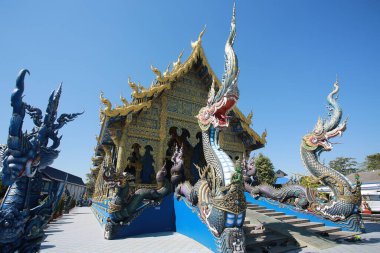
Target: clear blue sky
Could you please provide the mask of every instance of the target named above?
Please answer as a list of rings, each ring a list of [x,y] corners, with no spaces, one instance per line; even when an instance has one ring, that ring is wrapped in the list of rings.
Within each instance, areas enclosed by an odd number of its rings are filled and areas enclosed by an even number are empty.
[[[131,91],[127,82],[128,75],[148,87],[154,77],[149,67],[151,63],[162,70],[185,48],[184,59],[191,53],[190,40],[195,41],[205,24],[207,29],[203,39],[203,45],[209,62],[218,76],[222,76],[224,45],[228,34],[231,15],[232,1],[174,1],[14,1],[0,1],[0,143],[5,143],[11,111],[10,96],[18,71],[22,68],[28,68],[32,74],[26,80],[25,101],[44,109],[51,91],[63,81],[63,94],[61,98],[60,112],[77,112],[85,110],[85,114],[64,127],[61,132],[64,136],[60,147],[61,153],[53,166],[83,177],[90,170],[95,140],[95,135],[99,133],[99,92],[104,91],[106,97],[119,104],[120,93],[128,98]],[[306,1],[247,1],[238,0],[237,5],[237,36],[235,47],[239,59],[240,73],[239,84],[241,95],[238,106],[246,115],[252,110],[254,114],[252,126],[257,132],[268,131],[267,146],[259,151],[270,157],[276,168],[289,172],[305,173],[300,159],[299,148],[301,137],[313,128],[318,116],[325,116],[325,97],[330,92],[337,73],[341,84],[340,101],[345,115],[350,117],[345,135],[334,140],[344,143],[322,157],[328,161],[338,156],[354,157],[361,163],[366,155],[379,152],[380,101],[380,2],[374,0],[350,1],[346,0]]]

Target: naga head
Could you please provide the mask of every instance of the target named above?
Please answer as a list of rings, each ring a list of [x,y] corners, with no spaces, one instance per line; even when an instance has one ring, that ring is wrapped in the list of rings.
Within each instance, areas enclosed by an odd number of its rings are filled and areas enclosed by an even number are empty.
[[[215,128],[221,128],[228,127],[229,123],[229,117],[228,115],[235,105],[239,97],[239,91],[237,86],[238,72],[239,74],[238,65],[238,61],[233,48],[234,40],[236,35],[235,18],[235,8],[234,8],[232,17],[230,33],[225,46],[225,71],[222,80],[222,84],[217,93],[215,91],[215,82],[213,80],[209,94],[207,104],[205,107],[201,108],[197,116],[199,125],[203,131],[208,130],[211,124]]]
[[[254,156],[249,159],[249,160],[245,158],[245,154],[243,154],[242,166],[243,170],[243,176],[244,182],[249,183],[251,183],[256,180],[255,179],[256,175],[255,158]]]
[[[9,133],[7,142],[7,146],[2,158],[3,171],[3,183],[9,185],[19,178],[24,176],[29,177],[33,177],[37,171],[43,170],[57,158],[59,153],[58,149],[62,136],[58,137],[58,130],[68,122],[73,120],[82,113],[66,114],[62,114],[57,119],[57,111],[62,90],[61,85],[57,90],[52,92],[48,104],[44,117],[41,110],[23,102],[24,82],[25,75],[30,73],[27,69],[21,70],[16,81],[16,86],[11,97],[11,104],[13,111],[9,128]],[[31,118],[35,126],[30,133],[23,132],[22,128],[24,119],[26,112]],[[49,141],[52,144],[49,146]]]
[[[334,84],[334,88],[332,92],[327,96],[329,114],[329,118],[325,120],[319,118],[315,127],[313,131],[303,137],[302,142],[302,147],[310,151],[320,152],[325,151],[329,151],[333,148],[332,143],[328,140],[339,135],[342,135],[346,128],[347,119],[341,123],[342,114],[342,110],[337,102],[337,94],[339,90],[339,84],[337,80]]]

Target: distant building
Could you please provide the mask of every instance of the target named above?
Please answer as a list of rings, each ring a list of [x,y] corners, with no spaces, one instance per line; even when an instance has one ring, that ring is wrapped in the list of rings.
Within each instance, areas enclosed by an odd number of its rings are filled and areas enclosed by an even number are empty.
[[[380,170],[373,170],[375,171],[370,171],[360,172],[358,173],[360,177],[360,181],[364,184],[365,183],[380,183]],[[347,177],[351,182],[355,182],[356,181],[355,176],[356,173],[354,173],[347,176]]]
[[[51,186],[53,182],[58,182],[61,184],[66,184],[67,188],[70,193],[71,197],[72,197],[76,200],[79,200],[85,192],[86,190],[86,186],[83,181],[82,178],[79,177],[63,171],[56,169],[52,167],[48,166],[47,168],[42,171],[44,184],[43,187],[42,194],[47,194],[49,189]]]
[[[286,176],[288,175],[280,169],[275,172],[275,176],[276,180],[274,184],[277,187],[281,187],[281,185],[283,185],[289,182],[289,180]]]
[[[275,177],[278,178],[286,177],[288,175],[286,173],[279,169],[279,171],[278,169],[275,173]]]

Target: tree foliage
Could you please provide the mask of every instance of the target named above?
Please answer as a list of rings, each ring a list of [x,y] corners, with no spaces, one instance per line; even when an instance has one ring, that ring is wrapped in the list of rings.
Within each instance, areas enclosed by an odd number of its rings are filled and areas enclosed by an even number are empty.
[[[316,178],[312,176],[302,176],[299,180],[299,184],[307,188],[313,188],[315,189],[322,186],[322,184],[317,181],[316,182]]]
[[[347,157],[337,157],[337,158],[329,162],[329,167],[345,175],[347,175],[357,171],[358,168],[357,167],[358,163],[356,162],[355,158]]]
[[[367,171],[378,170],[380,170],[380,153],[375,153],[377,154],[369,155],[367,156],[364,163],[364,167],[363,169]]]
[[[259,154],[257,158],[255,160],[255,165],[257,173],[257,177],[259,182],[262,183],[274,184],[276,179],[275,178],[274,166],[273,165],[269,158],[263,155],[264,154]]]
[[[87,173],[86,176],[86,182],[87,194],[90,198],[92,197],[95,190],[96,176],[98,175],[92,171],[91,173]]]

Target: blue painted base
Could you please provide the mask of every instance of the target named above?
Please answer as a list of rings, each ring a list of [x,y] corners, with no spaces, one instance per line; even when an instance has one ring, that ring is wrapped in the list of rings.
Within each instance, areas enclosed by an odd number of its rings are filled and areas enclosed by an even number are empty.
[[[189,206],[187,204],[184,200],[178,201],[174,198],[174,204],[176,219],[175,218],[176,226],[176,231],[186,236],[191,238],[200,243],[214,252],[218,252],[217,244],[216,243],[216,239],[210,231],[208,230],[207,225],[202,222],[198,216],[198,208]]]
[[[173,199],[173,194],[172,194],[165,197],[160,205],[156,207],[150,207],[144,210],[141,215],[132,221],[130,225],[118,225],[113,231],[112,239],[123,238],[131,236],[149,233],[166,232],[175,231],[175,219]],[[108,202],[107,200],[103,202],[94,202],[91,207],[97,219],[103,228],[107,222],[108,214]]]
[[[131,236],[149,233],[175,231],[195,240],[209,249],[214,252],[218,251],[216,240],[217,240],[208,229],[206,225],[202,222],[198,216],[198,208],[189,206],[187,204],[184,200],[178,201],[171,193],[169,196],[165,197],[160,206],[156,207],[151,207],[144,210],[142,214],[133,221],[130,225],[116,226],[112,228],[112,239],[119,238],[125,238]],[[104,228],[107,222],[108,214],[108,200],[101,202],[93,202],[91,208],[100,225]]]
[[[323,223],[327,226],[340,227],[344,231],[364,232],[360,225],[355,222],[361,223],[361,219],[360,215],[357,217],[360,221],[350,220],[346,222],[334,222],[330,220],[324,218],[318,215],[302,210],[298,209],[293,206],[284,204],[277,201],[262,197],[260,197],[257,199],[253,198],[249,193],[245,193],[246,199],[248,203],[256,204],[276,211],[285,213],[287,215],[293,215],[299,218],[307,219],[313,222],[318,222]],[[351,218],[356,218],[355,216]],[[356,224],[350,224],[354,223]]]

